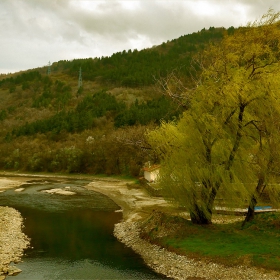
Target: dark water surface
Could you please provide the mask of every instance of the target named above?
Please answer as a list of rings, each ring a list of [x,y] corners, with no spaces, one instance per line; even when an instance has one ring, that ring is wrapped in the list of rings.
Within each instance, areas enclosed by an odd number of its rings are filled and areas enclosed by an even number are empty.
[[[26,250],[23,262],[15,265],[24,271],[18,275],[6,278],[16,280],[67,279],[166,279],[166,277],[156,274],[146,266],[141,258],[131,250],[118,241],[113,235],[114,224],[120,222],[122,215],[114,211],[120,208],[111,200],[104,195],[82,188],[88,181],[73,181],[61,182],[34,181],[23,187],[27,188],[22,192],[17,192],[10,190],[0,194],[0,205],[13,207],[20,211],[24,219],[24,231],[31,239],[31,245],[33,249]],[[71,196],[44,193],[40,190],[55,188],[63,188],[67,186],[78,194]]]

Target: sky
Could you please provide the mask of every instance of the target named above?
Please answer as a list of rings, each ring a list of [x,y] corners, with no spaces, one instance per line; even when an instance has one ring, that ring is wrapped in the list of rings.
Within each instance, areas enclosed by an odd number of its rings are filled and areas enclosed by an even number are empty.
[[[280,0],[274,0],[131,0],[4,0],[0,0],[0,73],[10,73],[45,66],[50,62],[80,58],[110,56],[118,51],[149,48],[175,38],[198,31],[204,28],[217,27],[244,26],[250,21],[258,19],[272,7],[275,11],[280,11]]]

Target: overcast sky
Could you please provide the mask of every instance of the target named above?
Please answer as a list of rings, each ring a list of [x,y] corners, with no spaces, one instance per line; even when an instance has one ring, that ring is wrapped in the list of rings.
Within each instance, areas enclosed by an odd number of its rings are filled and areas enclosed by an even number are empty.
[[[270,8],[280,12],[280,0],[274,0],[140,0],[38,0],[0,0],[0,73],[9,73],[44,66],[51,62],[80,58],[109,56],[118,51],[148,48],[183,35],[198,31],[205,27],[207,29],[212,26],[217,27],[225,27],[245,25],[249,21],[257,19]]]

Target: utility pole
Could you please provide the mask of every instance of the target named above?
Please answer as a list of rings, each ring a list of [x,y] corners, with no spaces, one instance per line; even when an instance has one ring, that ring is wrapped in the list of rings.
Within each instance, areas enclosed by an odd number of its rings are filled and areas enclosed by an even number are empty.
[[[51,65],[50,60],[48,64],[47,75],[50,75],[51,71]]]
[[[79,73],[78,85],[78,89],[82,87],[82,71],[80,66]]]

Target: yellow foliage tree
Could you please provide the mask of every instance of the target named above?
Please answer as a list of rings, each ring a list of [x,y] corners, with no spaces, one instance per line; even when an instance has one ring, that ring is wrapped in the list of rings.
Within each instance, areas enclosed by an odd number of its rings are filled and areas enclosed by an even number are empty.
[[[276,146],[280,146],[277,140],[280,115],[279,93],[280,69],[279,65],[280,57],[280,27],[279,23],[280,13],[269,10],[261,19],[237,29],[233,35],[226,34],[221,43],[212,45],[200,55],[202,74],[193,93],[190,103],[190,107],[178,122],[164,123],[156,130],[149,133],[148,138],[155,150],[161,158],[161,184],[166,191],[167,196],[175,202],[186,207],[190,211],[192,222],[200,224],[210,224],[215,200],[218,194],[234,204],[243,203],[246,198],[252,202],[268,184],[273,176],[269,176],[271,167],[275,165],[276,157],[272,156]]]

